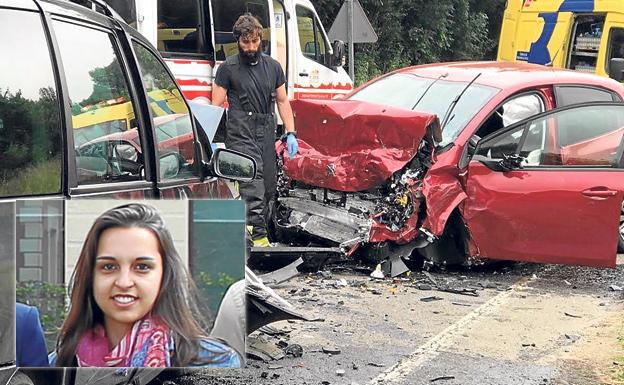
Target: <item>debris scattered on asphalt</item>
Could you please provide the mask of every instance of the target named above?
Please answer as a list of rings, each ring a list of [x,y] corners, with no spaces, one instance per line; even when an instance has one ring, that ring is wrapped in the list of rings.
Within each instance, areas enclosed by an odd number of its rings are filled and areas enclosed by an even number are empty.
[[[455,376],[439,376],[441,377],[437,377],[430,380],[430,382],[444,381],[449,380],[455,379]]]
[[[332,346],[327,346],[322,348],[322,352],[328,354],[336,355],[341,353],[341,351],[338,347]]]
[[[565,338],[571,342],[572,343],[576,342],[580,337],[577,335],[565,334]]]
[[[336,288],[347,287],[348,285],[347,280],[343,278],[338,280],[334,283],[334,285]]]
[[[621,287],[617,285],[614,284],[609,287],[609,289],[612,291],[623,291],[624,289]]]
[[[370,275],[371,278],[380,279],[384,279],[384,274],[382,270],[381,264],[378,264],[375,269]]]
[[[457,302],[452,302],[452,305],[455,305],[469,307],[473,305],[470,304],[463,303]]]
[[[564,316],[565,315],[569,317],[576,318],[583,318],[580,316],[572,313],[566,312],[564,312]]]
[[[258,338],[254,338],[248,346],[246,353],[250,356],[264,361],[279,360],[285,357],[284,353],[276,344],[269,342],[263,340]]]
[[[290,344],[287,348],[286,346],[285,353],[286,355],[290,355],[294,357],[301,357],[303,354],[303,349],[301,345],[297,344]]]
[[[379,367],[383,367],[386,365],[372,362],[368,362],[367,364],[368,366]]]
[[[431,286],[427,284],[418,284],[417,288],[420,290],[432,290],[432,286]]]
[[[284,367],[280,365],[269,365],[268,368],[270,370],[276,370],[281,369]]]
[[[469,288],[458,288],[442,287],[438,287],[438,290],[443,292],[447,292],[457,294],[473,296],[477,297],[479,295],[476,290],[477,289]]]
[[[433,286],[437,287],[439,286],[437,282],[433,276],[428,272],[427,271],[423,271],[423,273],[433,285]]]
[[[284,335],[291,332],[290,331],[282,330],[281,330],[269,325],[266,325],[257,330],[263,333],[272,336]]]
[[[353,370],[357,370],[359,369],[358,365],[354,362],[352,362],[352,368]]]
[[[375,295],[381,295],[382,293],[383,292],[379,289],[373,288],[374,289],[369,289],[370,292]]]
[[[534,343],[522,343],[522,347],[534,347],[537,345]]]
[[[344,376],[346,372],[345,371],[344,369],[337,369],[336,371],[336,375],[340,376]]]
[[[436,301],[444,299],[443,298],[436,296],[429,296],[431,297],[426,297],[420,298],[420,301],[425,302],[429,302]]]

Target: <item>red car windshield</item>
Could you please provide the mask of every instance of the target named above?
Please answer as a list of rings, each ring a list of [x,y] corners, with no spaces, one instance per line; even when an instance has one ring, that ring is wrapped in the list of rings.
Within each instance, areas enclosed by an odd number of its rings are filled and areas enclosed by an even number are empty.
[[[396,73],[373,82],[352,95],[349,99],[393,106],[423,112],[435,114],[442,119],[453,100],[462,92],[469,82],[451,81],[439,79],[426,78],[407,73]],[[447,124],[442,133],[442,140],[439,144],[444,146],[454,141],[457,136],[461,133],[467,124],[500,89],[473,83],[465,92],[453,110]]]

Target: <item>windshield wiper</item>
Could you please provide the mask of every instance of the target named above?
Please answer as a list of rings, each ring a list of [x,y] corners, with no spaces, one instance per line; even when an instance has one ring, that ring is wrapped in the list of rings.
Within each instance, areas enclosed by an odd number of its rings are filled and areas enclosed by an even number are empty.
[[[446,73],[444,73],[439,76],[432,82],[430,84],[425,90],[418,100],[416,102],[412,108],[412,110],[414,110],[428,92],[433,85],[439,80],[448,76],[448,72]]]
[[[441,129],[443,132],[447,123],[452,119],[451,114],[457,104],[463,95],[470,87],[481,75],[483,73],[479,73],[472,79],[454,99],[450,104],[447,110],[441,123]]]

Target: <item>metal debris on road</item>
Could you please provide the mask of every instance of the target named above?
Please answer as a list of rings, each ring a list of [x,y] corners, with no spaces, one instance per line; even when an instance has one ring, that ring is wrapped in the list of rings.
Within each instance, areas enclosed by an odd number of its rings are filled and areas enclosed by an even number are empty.
[[[250,339],[252,341],[248,346],[246,350],[247,355],[264,361],[279,360],[285,357],[285,353],[278,347],[273,343],[269,342],[256,338],[248,337],[248,343]]]
[[[336,355],[341,353],[341,351],[338,347],[332,346],[327,346],[322,348],[322,352],[328,354]]]
[[[382,270],[381,264],[378,264],[375,269],[370,275],[371,278],[379,279],[383,279],[385,278],[384,274]]]
[[[522,347],[534,347],[537,345],[534,343],[522,343]]]
[[[336,371],[336,375],[340,376],[344,376],[346,372],[345,371],[344,369],[337,369]]]
[[[423,273],[433,285],[437,287],[439,286],[437,282],[433,276],[428,272],[427,271],[423,271]]]
[[[622,291],[624,290],[623,288],[619,286],[614,284],[615,285],[612,285],[608,288],[612,291]]]
[[[425,302],[430,302],[440,300],[444,299],[443,298],[436,296],[429,296],[431,297],[426,297],[420,298],[420,301]]]
[[[281,369],[284,367],[280,365],[269,365],[268,368],[270,370],[276,370]]]
[[[290,345],[286,347],[285,352],[286,355],[290,355],[294,357],[301,357],[303,354],[303,348],[301,345],[297,344],[290,344]]]
[[[299,270],[296,268],[304,262],[302,258],[298,258],[297,260],[286,266],[277,270],[273,271],[269,273],[258,276],[266,286],[272,286],[280,284],[287,281],[300,274]]]
[[[581,318],[583,317],[572,313],[566,312],[564,312],[564,316],[565,315],[569,317],[576,318]]]
[[[368,366],[379,367],[383,367],[386,365],[372,362],[368,362],[367,364]]]
[[[473,305],[470,304],[463,303],[457,302],[451,302],[452,305],[455,305],[469,307]]]
[[[430,380],[430,382],[444,381],[449,380],[455,379],[455,376],[441,376]]]

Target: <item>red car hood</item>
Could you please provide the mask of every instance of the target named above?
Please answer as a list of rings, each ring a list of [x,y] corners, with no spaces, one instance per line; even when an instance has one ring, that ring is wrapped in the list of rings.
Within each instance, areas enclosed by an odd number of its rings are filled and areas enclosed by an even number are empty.
[[[415,155],[423,138],[440,140],[440,128],[436,115],[358,101],[343,100],[327,101],[304,101],[299,100],[291,102],[295,117],[295,123],[298,133],[299,153],[292,159],[288,159],[287,151],[284,155],[284,169],[287,177],[310,185],[348,192],[363,191],[381,184],[389,179],[393,173],[403,168]],[[279,141],[276,146],[278,153],[284,151],[285,145]]]

